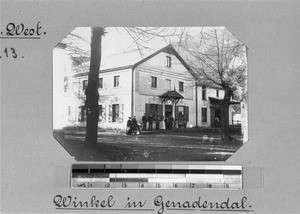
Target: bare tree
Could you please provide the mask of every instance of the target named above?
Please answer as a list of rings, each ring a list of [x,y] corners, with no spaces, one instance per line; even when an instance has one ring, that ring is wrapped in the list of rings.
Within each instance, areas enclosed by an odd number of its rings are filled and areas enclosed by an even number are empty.
[[[231,99],[234,93],[239,87],[246,88],[246,68],[247,64],[246,51],[246,47],[232,34],[225,28],[221,27],[216,28],[212,27],[213,28],[202,28],[202,29],[198,36],[191,36],[187,33],[184,37],[185,39],[180,41],[179,45],[181,49],[181,53],[184,57],[191,68],[197,80],[198,85],[209,87],[221,87],[224,91],[224,96],[221,102],[221,110],[222,118],[221,123],[222,135],[222,139],[227,140],[231,139],[229,131],[229,107]]]
[[[87,117],[86,130],[86,137],[85,139],[86,145],[92,147],[97,145],[98,126],[99,116],[99,104],[98,106],[99,96],[98,87],[100,67],[101,62],[102,38],[106,33],[105,31],[106,27],[91,27],[91,40],[90,45],[91,51],[89,52],[80,47],[75,43],[78,41],[85,43],[90,43],[82,37],[76,34],[69,34],[67,41],[69,41],[69,51],[73,62],[77,65],[73,68],[75,73],[80,73],[85,72],[89,69],[88,76],[88,83],[87,87],[85,91],[85,105]],[[147,42],[155,38],[160,38],[167,43],[167,38],[174,36],[176,32],[176,28],[156,27],[125,27],[123,28],[133,40],[131,45],[135,45],[142,54],[142,49],[147,49]],[[79,92],[77,96],[82,99]]]
[[[86,97],[85,105],[86,109],[87,120],[85,141],[87,146],[95,146],[97,143],[98,132],[99,110],[99,106],[98,102],[99,98],[98,86],[99,78],[99,74],[101,59],[101,53],[102,49],[101,47],[102,37],[105,33],[104,28],[100,27],[92,27],[91,44],[90,65],[88,79],[88,83],[87,87],[85,91]]]

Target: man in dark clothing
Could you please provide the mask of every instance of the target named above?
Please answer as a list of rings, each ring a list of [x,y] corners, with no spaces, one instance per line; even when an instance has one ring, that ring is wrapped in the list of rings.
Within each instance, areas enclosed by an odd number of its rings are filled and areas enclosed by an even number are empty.
[[[144,114],[144,116],[142,118],[143,127],[142,130],[145,131],[146,131],[146,125],[148,120],[147,119],[146,114]]]
[[[165,121],[166,130],[169,130],[170,128],[169,121],[170,123],[169,116],[166,116]]]
[[[132,130],[133,132],[136,131],[137,127],[137,121],[135,117],[135,115],[132,120]]]
[[[150,114],[148,118],[149,126],[149,131],[152,130],[152,126],[153,120],[152,119],[152,115]]]
[[[131,135],[132,133],[132,122],[130,117],[129,116],[127,123],[126,131],[126,135]]]
[[[157,114],[156,121],[156,130],[159,130],[159,126],[161,121],[161,116],[160,118],[159,114]]]
[[[171,127],[169,127],[172,132],[174,129],[175,120],[174,120],[173,116],[170,116],[170,120],[169,121],[170,125],[169,126]]]

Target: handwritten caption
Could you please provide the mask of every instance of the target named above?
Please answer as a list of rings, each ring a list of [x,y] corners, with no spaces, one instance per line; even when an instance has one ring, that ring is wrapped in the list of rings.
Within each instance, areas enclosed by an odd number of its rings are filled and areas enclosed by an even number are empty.
[[[32,39],[41,39],[42,35],[46,35],[46,33],[42,28],[41,22],[39,21],[33,26],[26,26],[22,23],[18,23],[18,24],[12,22],[7,24],[5,30],[0,32],[0,39],[6,40],[4,39],[16,40],[23,39],[21,40]],[[3,58],[12,58],[10,59],[24,58],[24,55],[20,54],[18,52],[16,47],[10,46],[9,47],[5,47],[1,48],[0,53],[0,59]]]
[[[98,199],[96,195],[93,195],[90,199],[86,200],[81,200],[75,197],[69,195],[67,196],[57,195],[52,199],[56,209],[73,210],[127,210],[136,210],[144,212],[147,211],[153,211],[159,214],[163,214],[167,211],[174,210],[189,210],[212,211],[240,211],[253,212],[252,207],[245,196],[238,200],[232,200],[229,198],[223,201],[214,201],[204,200],[200,196],[194,200],[179,201],[167,200],[161,195],[156,196],[152,201],[142,200],[137,201],[131,200],[128,196],[125,204],[118,204],[113,195],[109,195],[106,199]]]

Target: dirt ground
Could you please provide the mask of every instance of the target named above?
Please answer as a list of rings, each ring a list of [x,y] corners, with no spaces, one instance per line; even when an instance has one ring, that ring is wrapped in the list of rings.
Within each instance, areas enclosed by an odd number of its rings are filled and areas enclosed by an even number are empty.
[[[213,134],[205,135],[195,133],[191,134],[183,133],[159,133],[129,136],[119,135],[99,135],[98,140],[98,144],[93,148],[87,148],[84,139],[84,135],[74,135],[67,137],[61,132],[54,132],[54,136],[67,151],[72,156],[78,161],[108,161],[112,162],[123,161],[143,161],[147,162],[158,161],[170,161],[174,162],[191,161],[224,161],[230,157],[242,144],[241,140],[237,140],[229,143],[222,142],[219,135]]]

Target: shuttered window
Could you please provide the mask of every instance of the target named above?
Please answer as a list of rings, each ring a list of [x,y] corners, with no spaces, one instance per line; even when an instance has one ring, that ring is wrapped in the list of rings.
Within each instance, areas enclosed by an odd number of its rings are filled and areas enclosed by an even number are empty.
[[[114,76],[114,87],[119,87],[119,80],[120,76]]]
[[[182,92],[184,91],[184,83],[180,81],[179,82],[179,91]]]
[[[117,122],[117,121],[119,117],[119,104],[115,104],[113,105],[112,106],[112,122]]]
[[[81,87],[83,87],[83,91],[85,91],[87,87],[88,83],[88,80],[83,80],[83,84],[82,82],[83,86]]]
[[[103,78],[99,78],[98,88],[103,88]]]
[[[122,123],[124,120],[124,105],[122,104],[112,104],[114,105],[109,105],[109,113],[108,118],[109,122],[117,122]]]
[[[78,109],[78,122],[82,122],[86,121],[86,110],[85,106],[79,106]]]
[[[157,77],[151,76],[151,87],[153,88],[157,88]]]
[[[171,58],[170,56],[166,56],[166,65],[167,67],[171,67],[171,61],[172,63]]]
[[[189,121],[189,107],[187,106],[176,106],[175,109],[175,120],[182,120]]]
[[[163,105],[159,104],[145,104],[145,112],[148,117],[151,114],[153,118],[157,116],[158,113],[160,116],[163,115]]]
[[[104,122],[106,121],[106,108],[105,107],[107,106],[103,105],[99,105],[99,122],[103,123]]]

